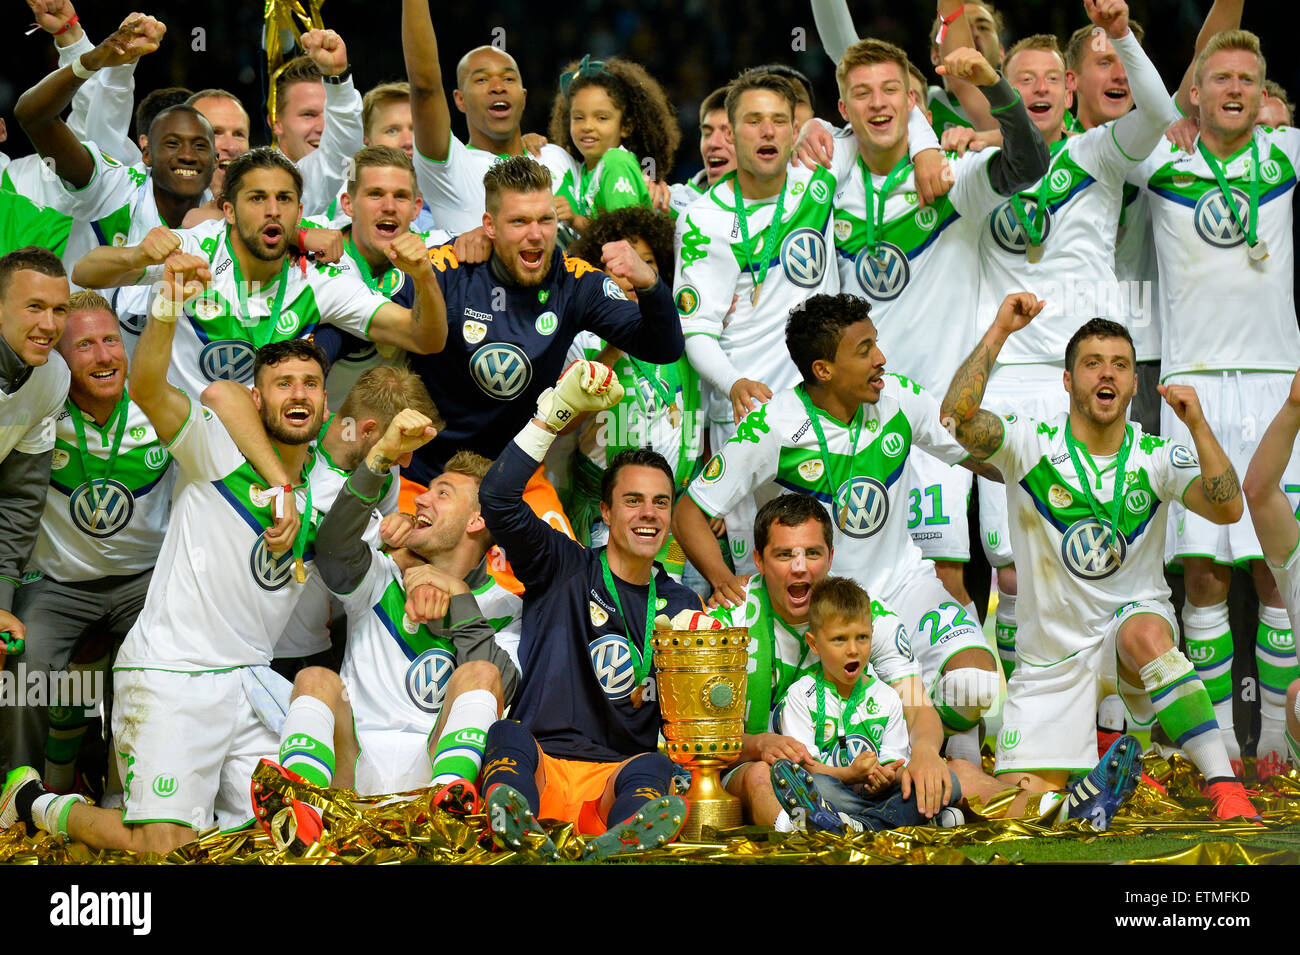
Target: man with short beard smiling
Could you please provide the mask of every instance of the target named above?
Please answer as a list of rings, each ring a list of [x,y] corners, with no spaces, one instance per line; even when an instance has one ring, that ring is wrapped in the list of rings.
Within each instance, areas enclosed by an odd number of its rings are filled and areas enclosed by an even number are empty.
[[[27,569],[29,576],[15,598],[14,612],[28,627],[26,650],[20,658],[29,673],[63,671],[85,638],[104,632],[119,640],[126,635],[141,610],[166,528],[175,478],[173,462],[141,408],[126,395],[127,360],[117,319],[108,302],[95,292],[81,291],[69,298],[69,314],[59,350],[72,372],[68,398],[56,422],[54,455],[40,530]],[[80,737],[51,739],[47,748],[47,707],[43,706],[0,707],[0,774],[18,765],[46,763],[45,781],[56,790],[67,791]],[[49,707],[70,708],[76,701],[59,699],[52,680]],[[78,705],[92,706],[100,701],[83,697]]]
[[[296,253],[306,230],[300,230],[302,178],[295,166],[279,151],[262,147],[243,154],[227,168],[224,219],[177,231],[153,229],[138,246],[122,248],[99,247],[83,257],[74,271],[74,280],[83,286],[99,288],[150,282],[158,279],[167,257],[178,250],[205,258],[213,277],[212,285],[186,304],[186,320],[179,331],[170,380],[196,397],[212,382],[221,378],[249,383],[256,348],[268,342],[309,336],[319,323],[333,324],[357,336],[422,354],[439,350],[445,342],[445,308],[423,242],[413,233],[400,234],[388,247],[389,260],[412,277],[415,291],[412,309],[404,308],[366,285],[350,262],[305,264]]]
[[[556,253],[557,220],[551,200],[551,179],[547,168],[529,157],[510,157],[493,166],[484,177],[487,210],[481,221],[494,250],[488,263],[460,263],[449,246],[429,251],[451,321],[446,348],[435,356],[411,358],[411,367],[423,378],[449,427],[417,452],[409,478],[426,484],[456,450],[467,449],[494,459],[529,418],[529,410],[548,382],[559,377],[575,334],[587,329],[639,359],[657,365],[680,359],[684,347],[668,284],[623,241],[608,243],[601,252],[608,273],[628,279],[638,294],[632,303],[613,278],[580,260]]]

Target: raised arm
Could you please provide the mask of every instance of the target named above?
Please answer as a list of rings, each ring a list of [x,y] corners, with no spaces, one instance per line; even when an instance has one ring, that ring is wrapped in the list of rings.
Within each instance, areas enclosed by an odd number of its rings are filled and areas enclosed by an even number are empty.
[[[604,283],[612,280],[595,273],[600,282],[589,276],[585,293],[584,327],[615,344],[628,354],[643,361],[661,364],[673,363],[683,355],[684,347],[681,325],[670,285],[661,279],[655,269],[642,260],[624,239],[603,245],[602,260],[609,275],[625,278],[636,289],[637,301],[634,305],[606,294]]]
[[[1177,416],[1189,429],[1201,467],[1201,475],[1183,492],[1183,504],[1197,514],[1217,524],[1223,525],[1235,523],[1243,514],[1243,502],[1237,476],[1231,462],[1219,444],[1205,419],[1194,387],[1187,385],[1159,385],[1158,390]]]
[[[21,96],[14,109],[15,116],[42,157],[53,159],[55,172],[75,189],[83,188],[91,181],[95,164],[84,146],[61,116],[92,71],[132,62],[157,49],[166,27],[151,17],[133,13],[125,19],[119,29],[88,53],[82,55],[73,66],[61,68],[51,73]],[[86,77],[77,76],[73,68],[81,68]]]
[[[947,76],[951,92],[958,100],[976,130],[993,130],[999,125],[991,112],[989,103],[968,77],[951,73],[941,69],[939,74]],[[962,48],[975,48],[973,33],[966,18],[963,0],[938,0],[938,14],[947,23],[940,45],[940,58],[945,61],[950,54]]]
[[[324,82],[325,98],[324,124],[318,147],[296,162],[304,178],[302,202],[305,216],[322,215],[346,182],[346,172],[352,158],[364,145],[364,130],[362,124],[362,99],[349,76],[340,83]],[[332,30],[313,30],[303,33],[300,42],[305,55],[310,57],[324,77],[338,77],[349,69],[347,49],[342,38]]]
[[[148,269],[161,265],[182,246],[180,237],[162,225],[151,229],[139,246],[130,247],[98,246],[86,253],[74,266],[71,280],[78,285],[95,289],[110,288],[140,284],[144,279]]]
[[[436,37],[427,0],[402,0],[401,36],[407,75],[411,90],[411,105],[415,148],[424,156],[437,162],[446,162],[450,150],[451,114],[444,90]]]
[[[390,244],[387,254],[396,267],[414,279],[415,296],[411,310],[391,302],[381,306],[373,317],[368,331],[371,339],[379,344],[392,345],[420,354],[434,354],[442,351],[446,343],[448,332],[446,305],[432,268],[426,248],[420,236],[406,231]]]
[[[1293,380],[1288,397],[1266,430],[1249,465],[1243,484],[1246,503],[1266,559],[1275,566],[1284,566],[1300,539],[1300,526],[1281,484],[1300,426],[1300,372]]]
[[[353,471],[318,529],[316,539],[316,565],[326,586],[335,594],[349,594],[361,583],[371,563],[371,546],[362,538],[394,462],[432,440],[437,432],[427,417],[412,409],[404,409],[393,418],[384,434],[371,449],[362,464]]]
[[[938,68],[943,75],[962,78],[977,89],[986,103],[1002,137],[1004,145],[990,160],[987,167],[990,183],[996,192],[1004,196],[1010,196],[1038,181],[1047,171],[1050,164],[1050,152],[1033,123],[1018,93],[996,72],[983,55],[971,47],[955,49]]]
[[[972,352],[958,369],[941,405],[941,420],[944,425],[971,455],[981,461],[991,456],[1002,444],[1004,434],[1001,417],[979,407],[998,354],[1010,335],[1028,324],[1047,304],[1029,292],[1009,294],[1001,304],[993,323]]]
[[[824,49],[833,63],[837,64],[844,55],[848,48],[859,40],[848,7],[847,0],[811,0],[814,22]]]
[[[164,266],[163,277],[153,299],[148,320],[131,361],[129,375],[129,391],[132,401],[144,411],[164,445],[171,443],[185,423],[190,410],[190,399],[167,381],[176,321],[182,313],[185,299],[201,290],[211,279],[207,261],[201,257],[178,252],[169,257]]]
[[[1183,115],[1191,115],[1195,110],[1190,101],[1190,90],[1194,82],[1195,62],[1210,40],[1216,33],[1240,28],[1245,0],[1215,0],[1197,36],[1193,54],[1176,94],[1175,102],[1178,109]]]
[[[1136,164],[1146,158],[1159,142],[1164,130],[1178,118],[1161,77],[1128,25],[1128,8],[1124,0],[1084,0],[1094,25],[1106,31],[1117,54],[1125,68],[1135,108],[1115,122],[1112,128],[1114,142],[1129,161]]]

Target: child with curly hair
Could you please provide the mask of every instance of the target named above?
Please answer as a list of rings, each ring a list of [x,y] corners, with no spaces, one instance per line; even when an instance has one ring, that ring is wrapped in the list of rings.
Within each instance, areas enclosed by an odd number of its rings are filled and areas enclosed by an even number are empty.
[[[553,106],[549,130],[551,143],[568,143],[568,151],[578,161],[574,169],[566,173],[556,191],[559,219],[579,234],[586,229],[589,219],[598,213],[634,205],[651,206],[651,198],[642,175],[641,159],[652,161],[652,180],[663,178],[671,168],[681,136],[675,115],[660,85],[638,64],[616,56],[602,62],[586,57],[569,65],[560,77],[560,89]]]

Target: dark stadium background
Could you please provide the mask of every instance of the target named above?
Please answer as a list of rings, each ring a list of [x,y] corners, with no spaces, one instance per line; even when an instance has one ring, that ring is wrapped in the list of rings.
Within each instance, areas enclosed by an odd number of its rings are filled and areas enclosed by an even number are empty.
[[[695,126],[699,99],[747,65],[783,60],[805,71],[814,80],[818,115],[838,122],[833,65],[821,50],[807,0],[766,0],[762,3],[686,0],[649,4],[623,0],[573,0],[559,5],[517,1],[433,3],[445,78],[465,49],[492,41],[494,27],[504,28],[506,48],[517,58],[530,92],[524,130],[544,132],[560,66],[587,52],[599,57],[619,52],[643,63],[668,91],[684,132],[675,180],[699,169]],[[102,39],[134,8],[153,14],[169,26],[164,46],[137,67],[137,96],[159,86],[224,87],[240,95],[251,113],[261,113],[263,60],[261,44],[262,2],[255,1],[131,4],[114,0],[82,0],[77,9],[92,40]],[[404,75],[399,36],[400,3],[394,0],[327,0],[321,10],[325,24],[345,37],[359,90]],[[51,41],[43,32],[24,37],[31,13],[21,0],[4,0],[0,29],[9,50],[0,69],[0,113],[9,125],[9,141],[0,147],[14,157],[32,151],[12,117],[13,104],[21,92],[55,64]],[[1181,76],[1194,48],[1195,35],[1211,0],[1131,0],[1132,13],[1147,29],[1146,48],[1171,88]],[[850,0],[857,32],[897,42],[931,77],[926,39],[934,5],[926,0]],[[1005,41],[1036,32],[1053,32],[1063,39],[1087,20],[1081,0],[1007,0],[1000,4],[1007,26]],[[1284,25],[1272,12],[1273,5],[1250,0],[1243,25],[1262,35],[1272,74],[1294,96],[1300,93],[1300,67],[1273,38]],[[807,31],[804,52],[791,51],[796,29]],[[195,29],[204,30],[205,53],[191,50]],[[254,122],[253,144],[265,144],[269,133]],[[1291,0],[1286,1],[1292,21],[1300,20]],[[452,127],[463,137],[463,122]]]

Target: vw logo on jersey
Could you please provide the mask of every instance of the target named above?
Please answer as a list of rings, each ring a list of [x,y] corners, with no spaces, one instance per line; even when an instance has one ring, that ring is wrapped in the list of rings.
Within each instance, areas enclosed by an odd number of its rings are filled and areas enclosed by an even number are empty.
[[[409,666],[405,678],[406,691],[413,704],[422,711],[431,714],[438,713],[443,701],[445,690],[455,666],[455,657],[445,649],[435,648],[421,653]]]
[[[820,284],[826,267],[826,247],[824,238],[820,231],[810,228],[801,228],[790,233],[782,243],[779,256],[786,276],[793,284],[803,288],[814,288]]]
[[[501,400],[509,400],[526,388],[531,377],[531,363],[522,349],[510,343],[495,343],[484,346],[476,351],[470,361],[472,376],[481,389],[491,397]]]
[[[282,588],[292,577],[294,557],[292,550],[283,553],[277,557],[270,552],[266,545],[265,537],[259,534],[250,554],[250,569],[255,580],[262,589],[273,592]]]
[[[884,435],[881,441],[881,447],[884,454],[890,457],[897,457],[903,453],[906,447],[905,442],[902,436],[896,432],[891,432]]]
[[[1142,514],[1147,511],[1151,503],[1151,496],[1149,492],[1143,489],[1138,488],[1130,491],[1125,497],[1125,506],[1132,514]]]
[[[864,539],[873,536],[884,526],[890,507],[887,491],[883,484],[873,478],[858,476],[842,484],[837,491],[834,503],[834,517],[836,525],[849,537]]]
[[[238,340],[216,340],[203,347],[199,357],[199,365],[202,372],[209,382],[220,380],[231,380],[241,382],[251,382],[256,352],[249,343]]]
[[[110,537],[128,524],[134,512],[134,498],[129,488],[116,481],[95,481],[93,492],[90,484],[82,484],[73,493],[69,500],[69,512],[74,524],[86,535],[99,539]]]
[[[864,752],[877,751],[874,743],[866,736],[858,734],[853,734],[836,740],[829,753],[828,765],[846,767],[852,764],[854,760]]]
[[[595,674],[604,692],[612,699],[621,699],[628,696],[633,690],[636,682],[632,654],[625,638],[618,634],[607,634],[592,643],[589,650]]]
[[[1028,247],[1028,238],[1017,217],[1011,202],[1007,201],[998,206],[991,215],[989,222],[991,235],[1000,248],[1011,254],[1024,254]],[[1033,222],[1037,214],[1037,199],[1032,197],[1021,197],[1022,205],[1027,220]],[[1042,229],[1042,237],[1045,242],[1051,231],[1053,218],[1051,207],[1045,210]]]
[[[1248,228],[1249,224],[1249,199],[1242,190],[1234,187],[1230,189],[1237,212],[1235,218],[1220,190],[1216,189],[1206,192],[1195,206],[1193,216],[1196,233],[1207,243],[1218,248],[1232,248],[1246,241],[1242,226],[1238,225],[1237,218]]]
[[[146,314],[127,311],[123,311],[119,318],[120,324],[130,333],[138,335],[142,334],[147,324],[148,317]]]
[[[862,249],[856,257],[855,270],[859,284],[869,297],[881,301],[889,301],[899,296],[910,280],[910,266],[905,255],[899,247],[889,243],[880,243],[876,256],[872,256],[867,248]]]
[[[163,447],[155,445],[147,450],[145,456],[145,462],[147,466],[153,470],[160,470],[166,467],[170,458],[169,454]]]
[[[1062,541],[1061,556],[1070,572],[1081,579],[1098,580],[1112,575],[1120,566],[1110,548],[1112,541],[1118,549],[1121,562],[1127,549],[1127,544],[1122,535],[1114,535],[1113,541],[1108,531],[1092,517],[1077,522],[1067,529]]]

